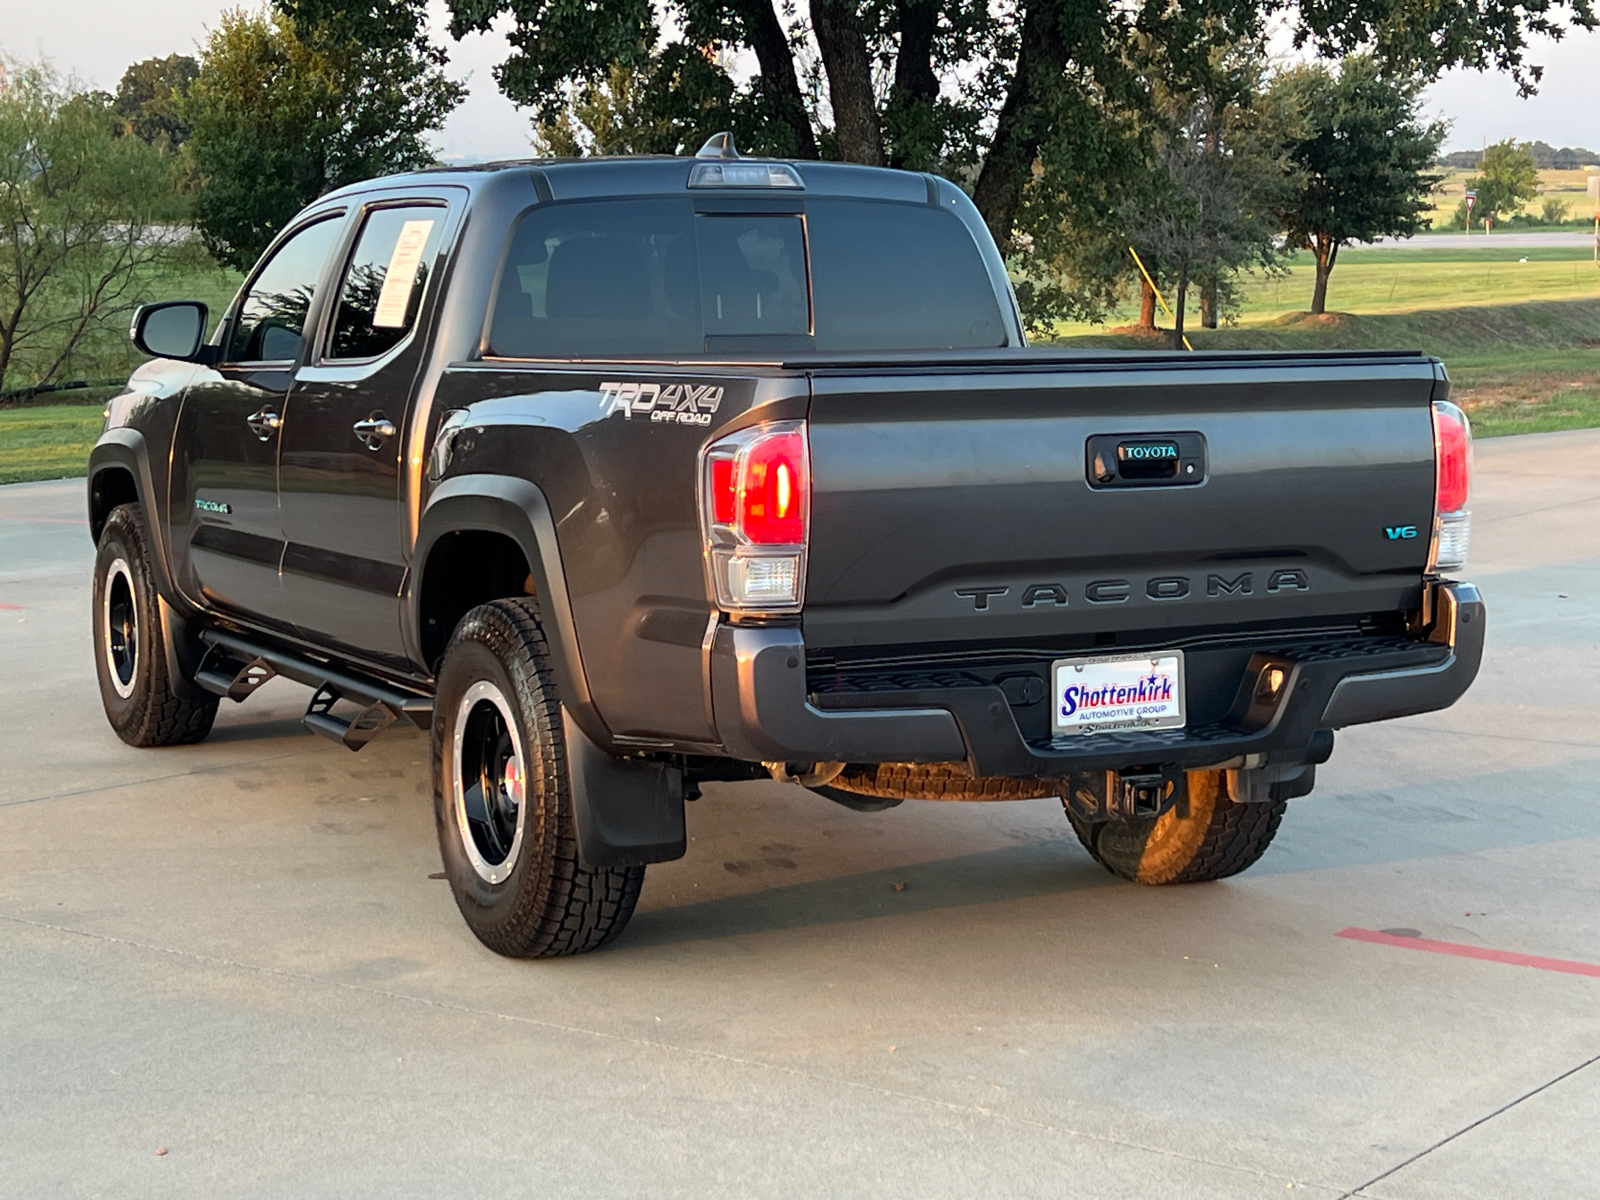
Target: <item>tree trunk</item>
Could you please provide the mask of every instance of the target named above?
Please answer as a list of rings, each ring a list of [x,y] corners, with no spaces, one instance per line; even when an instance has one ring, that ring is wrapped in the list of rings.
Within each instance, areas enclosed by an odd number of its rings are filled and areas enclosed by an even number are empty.
[[[1058,77],[1067,65],[1066,48],[1061,35],[1064,0],[1030,0],[1024,17],[1017,62],[1011,87],[998,119],[995,132],[973,193],[974,202],[1003,254],[1011,249],[1013,228],[1046,128],[1041,111],[1042,97],[1052,78]]]
[[[770,0],[737,0],[733,6],[743,25],[746,37],[758,60],[763,90],[777,114],[794,133],[797,158],[814,160],[819,157],[816,140],[797,80],[792,49],[782,24]]]
[[[1328,279],[1335,264],[1338,246],[1323,238],[1318,238],[1312,248],[1316,260],[1314,288],[1311,305],[1311,314],[1318,315],[1325,313]]]
[[[887,148],[887,165],[906,170],[934,170],[943,139],[935,113],[940,85],[934,69],[934,42],[939,11],[938,0],[894,0],[898,45],[894,59],[894,79],[880,122]]]
[[[1202,284],[1200,299],[1201,322],[1202,328],[1213,329],[1218,329],[1218,287],[1216,279],[1208,279]]]
[[[933,68],[933,49],[938,11],[936,0],[897,0],[896,7],[900,36],[896,58],[894,88],[905,96],[916,99],[935,99],[938,93],[938,81]]]
[[[1140,286],[1141,292],[1140,313],[1138,323],[1138,327],[1145,330],[1155,330],[1156,298],[1154,291],[1141,275]]]
[[[871,62],[853,0],[811,0],[810,9],[814,31],[827,77],[840,156],[845,161],[877,166],[884,165],[883,139],[872,82]]]
[[[1188,263],[1181,263],[1179,269],[1173,309],[1174,325],[1171,344],[1173,349],[1178,350],[1185,349],[1184,338],[1184,323],[1185,309],[1188,286]]]

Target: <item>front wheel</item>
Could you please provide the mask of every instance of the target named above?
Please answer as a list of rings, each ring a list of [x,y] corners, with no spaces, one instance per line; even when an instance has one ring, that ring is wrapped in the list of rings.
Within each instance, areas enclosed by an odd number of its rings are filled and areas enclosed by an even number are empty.
[[[1253,865],[1269,847],[1288,805],[1283,799],[1259,803],[1236,803],[1228,794],[1223,771],[1192,771],[1187,774],[1188,802],[1153,819],[1086,823],[1067,806],[1067,813],[1082,844],[1109,872],[1127,880],[1153,885],[1216,881],[1239,873]]]
[[[580,861],[561,710],[545,638],[534,601],[504,600],[470,610],[453,635],[439,672],[432,737],[436,824],[446,876],[467,925],[489,950],[512,957],[556,957],[598,949],[618,936],[631,918],[644,879],[644,867],[590,868]]]
[[[93,636],[99,686],[107,719],[121,740],[137,748],[189,744],[203,740],[211,730],[220,700],[194,687],[182,687],[171,672],[140,504],[124,504],[111,511],[98,540],[93,589]]]

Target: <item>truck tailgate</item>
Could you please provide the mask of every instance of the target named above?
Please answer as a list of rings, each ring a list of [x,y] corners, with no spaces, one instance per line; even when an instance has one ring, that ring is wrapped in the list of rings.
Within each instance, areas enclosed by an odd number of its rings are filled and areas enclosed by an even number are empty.
[[[961,363],[834,362],[811,365],[812,532],[804,627],[808,648],[1033,640],[1115,644],[1116,635],[1282,621],[1288,625],[1417,607],[1433,518],[1434,458],[1430,398],[1448,388],[1436,362],[1419,354],[1386,355],[1022,355]],[[1104,455],[1129,459],[1106,486]],[[1162,461],[1175,447],[1183,457],[1172,468]]]

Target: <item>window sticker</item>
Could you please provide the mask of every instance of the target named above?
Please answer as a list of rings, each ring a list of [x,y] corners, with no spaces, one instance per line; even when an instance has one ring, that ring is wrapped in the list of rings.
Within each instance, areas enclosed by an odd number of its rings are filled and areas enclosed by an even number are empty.
[[[434,224],[432,219],[405,221],[390,259],[372,322],[374,328],[405,328],[410,298],[421,262],[422,254]]]

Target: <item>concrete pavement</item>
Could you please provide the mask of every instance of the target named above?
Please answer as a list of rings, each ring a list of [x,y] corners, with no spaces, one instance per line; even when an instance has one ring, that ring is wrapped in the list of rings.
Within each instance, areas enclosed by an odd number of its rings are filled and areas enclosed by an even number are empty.
[[[305,690],[276,680],[245,706],[226,705],[211,740],[194,748],[136,752],[116,741],[100,714],[88,634],[88,545],[79,481],[0,488],[0,1196],[792,1195],[1198,1197],[1358,1194],[1389,1199],[1600,1195],[1600,1062],[1600,979],[1338,939],[1342,928],[1409,929],[1442,941],[1600,964],[1596,771],[1600,755],[1600,430],[1479,443],[1472,569],[1490,604],[1489,651],[1477,686],[1453,711],[1345,733],[1314,794],[1292,804],[1276,844],[1246,876],[1211,886],[1151,890],[1113,881],[1079,849],[1054,801],[977,805],[917,803],[865,816],[780,784],[713,785],[691,810],[688,858],[651,870],[635,922],[613,949],[573,961],[507,962],[473,941],[439,880],[421,734],[387,734],[357,756],[299,730]]]

